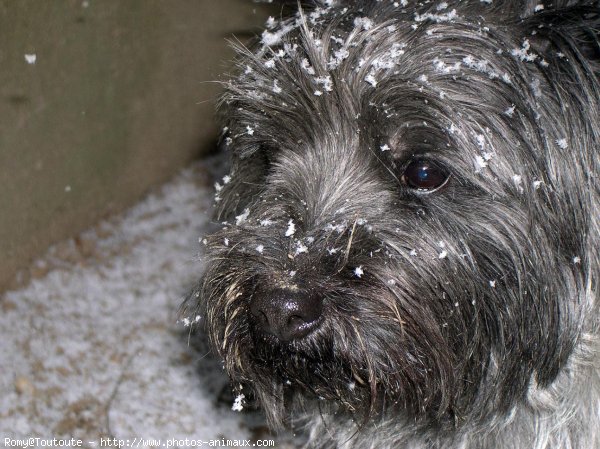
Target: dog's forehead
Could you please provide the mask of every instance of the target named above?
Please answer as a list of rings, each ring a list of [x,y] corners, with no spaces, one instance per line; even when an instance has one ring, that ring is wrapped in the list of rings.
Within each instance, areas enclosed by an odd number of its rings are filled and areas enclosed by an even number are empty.
[[[443,2],[429,6],[420,13],[408,12],[390,2],[377,2],[377,7],[351,7],[327,2],[334,6],[319,7],[283,21],[269,20],[258,50],[253,53],[243,49],[240,59],[241,75],[230,81],[225,98],[227,119],[234,135],[243,140],[255,141],[266,136],[289,140],[290,145],[311,137],[318,128],[327,132],[354,133],[376,122],[380,129],[386,121],[403,120],[417,108],[421,117],[428,109],[432,114],[438,114],[429,98],[450,106],[454,101],[467,109],[470,103],[480,112],[483,97],[499,114],[512,106],[505,93],[515,75],[527,71],[515,67],[529,50],[528,42],[511,34],[505,25],[477,13],[481,6],[468,14]],[[467,86],[482,79],[476,90]]]

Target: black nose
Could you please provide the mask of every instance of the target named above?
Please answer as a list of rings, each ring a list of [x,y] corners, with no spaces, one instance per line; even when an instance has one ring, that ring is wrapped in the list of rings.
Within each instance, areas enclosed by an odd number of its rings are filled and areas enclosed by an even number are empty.
[[[250,304],[250,309],[255,325],[264,332],[274,335],[281,341],[288,341],[303,338],[319,325],[323,307],[322,299],[318,295],[302,291],[293,291],[285,289],[276,289],[264,291],[258,290],[253,294]]]

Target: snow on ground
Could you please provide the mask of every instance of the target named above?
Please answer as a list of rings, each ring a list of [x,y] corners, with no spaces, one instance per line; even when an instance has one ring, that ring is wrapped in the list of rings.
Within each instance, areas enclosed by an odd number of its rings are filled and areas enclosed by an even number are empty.
[[[177,310],[185,293],[197,279],[201,269],[198,238],[208,229],[212,197],[212,179],[207,173],[207,163],[200,163],[184,171],[172,181],[121,216],[101,223],[77,238],[55,246],[32,267],[33,279],[25,288],[0,295],[0,445],[8,438],[40,437],[45,438],[75,437],[84,440],[84,447],[97,447],[100,437],[169,439],[270,438],[257,412],[234,413],[226,377],[219,361],[212,358],[205,344],[197,338],[188,339],[187,329],[176,323]],[[275,447],[290,447],[282,439]]]

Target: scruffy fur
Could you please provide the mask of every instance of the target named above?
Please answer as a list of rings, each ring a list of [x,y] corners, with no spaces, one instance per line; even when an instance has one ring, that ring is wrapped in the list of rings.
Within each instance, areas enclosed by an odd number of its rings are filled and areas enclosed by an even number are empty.
[[[445,449],[600,449],[600,318],[598,305],[600,116],[599,48],[600,10],[597,2],[557,0],[550,4],[504,0],[427,2],[357,1],[332,0],[303,5],[288,19],[270,20],[256,50],[239,49],[239,74],[229,82],[220,108],[226,125],[222,142],[232,159],[232,172],[218,188],[217,207],[222,229],[207,238],[207,267],[199,286],[184,307],[191,316],[199,315],[238,392],[257,399],[274,428],[307,426],[310,448]],[[268,288],[305,292],[322,298],[323,310],[318,326],[305,337],[286,341],[263,337],[249,309],[253,296]],[[423,191],[406,184],[406,165],[421,157],[434,162],[448,174],[447,182],[437,190]]]

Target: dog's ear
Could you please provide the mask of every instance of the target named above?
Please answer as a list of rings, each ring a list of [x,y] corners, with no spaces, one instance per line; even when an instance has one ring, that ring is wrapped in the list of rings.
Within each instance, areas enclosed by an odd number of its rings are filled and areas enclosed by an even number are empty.
[[[254,0],[263,3],[277,3],[286,6],[296,7],[300,7],[304,9],[308,9],[316,7],[324,7],[345,4],[349,3],[349,0]]]
[[[558,53],[564,53],[568,52],[579,56],[583,60],[596,66],[595,71],[600,74],[597,67],[600,63],[600,1],[564,1],[558,0],[552,7],[535,9],[522,18],[523,32],[523,37],[528,39],[533,49],[541,56],[550,58]]]
[[[512,8],[517,11],[520,17],[524,19],[539,15],[540,12],[553,13],[560,15],[563,11],[567,12],[570,10],[580,8],[597,9],[600,5],[600,0],[555,0],[551,2],[545,2],[538,0],[505,0],[506,3],[512,4]]]

